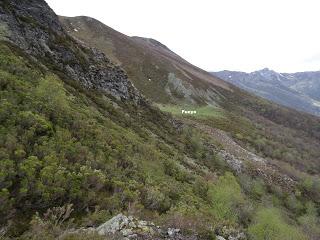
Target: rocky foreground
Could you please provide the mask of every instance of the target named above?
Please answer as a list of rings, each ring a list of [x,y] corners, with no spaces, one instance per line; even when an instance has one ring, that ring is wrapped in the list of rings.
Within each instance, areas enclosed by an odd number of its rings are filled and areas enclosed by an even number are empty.
[[[78,233],[96,233],[101,236],[105,236],[107,238],[115,239],[132,240],[150,239],[157,240],[165,239],[178,240],[197,240],[202,238],[196,234],[187,234],[179,229],[175,228],[166,228],[155,225],[153,222],[148,221],[140,220],[132,216],[126,216],[122,214],[118,214],[118,215],[109,220],[96,228],[92,227],[88,228],[83,228],[73,231],[72,231],[67,234]],[[244,233],[240,232],[229,231],[228,229],[224,228],[218,233],[211,236],[214,237],[218,240],[243,240],[247,239]]]

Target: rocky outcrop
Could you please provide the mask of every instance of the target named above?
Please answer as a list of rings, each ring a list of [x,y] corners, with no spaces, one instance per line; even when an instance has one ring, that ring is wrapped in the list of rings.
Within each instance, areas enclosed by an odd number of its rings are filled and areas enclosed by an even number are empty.
[[[245,234],[239,230],[233,229],[228,228],[225,226],[223,227],[217,231],[216,240],[245,240],[247,239]]]
[[[79,230],[69,232],[69,234],[76,233],[83,233],[85,232],[90,233],[95,232],[102,236],[109,236],[113,235],[120,239],[127,240],[131,239],[142,240],[142,239],[147,240],[159,240],[163,239],[180,240],[198,240],[197,236],[189,236],[183,235],[180,229],[172,228],[162,228],[156,225],[152,222],[140,220],[131,216],[126,216],[122,214],[118,214],[103,224],[96,228],[79,229]]]
[[[79,82],[87,88],[100,90],[119,99],[126,100],[132,100],[137,103],[145,101],[128,79],[126,74],[122,69],[115,65],[102,53],[95,49],[86,47],[68,35],[61,25],[57,16],[43,0],[17,0],[13,1],[7,0],[0,1],[0,19],[1,39],[7,41],[23,50],[35,60],[54,71]]]
[[[162,228],[159,226],[157,226],[152,222],[140,220],[131,216],[126,216],[122,214],[118,214],[118,215],[114,217],[108,221],[97,228],[96,229],[99,235],[106,236],[112,234],[116,234],[122,236],[124,240],[135,239],[153,239],[155,240],[159,239],[186,240],[196,240],[199,238],[196,236],[189,236],[183,235],[180,229],[172,228]]]
[[[68,232],[71,233],[91,233],[95,232],[100,235],[108,237],[113,236],[117,236],[117,239],[130,240],[130,239],[139,240],[164,240],[162,239],[171,240],[199,240],[203,239],[198,235],[194,234],[185,235],[180,229],[174,228],[164,228],[156,225],[152,222],[140,220],[134,217],[130,216],[126,216],[122,214],[119,214],[96,228],[79,229],[79,230]],[[223,240],[246,240],[246,237],[244,233],[233,229],[231,230],[225,227],[216,232],[216,239]]]

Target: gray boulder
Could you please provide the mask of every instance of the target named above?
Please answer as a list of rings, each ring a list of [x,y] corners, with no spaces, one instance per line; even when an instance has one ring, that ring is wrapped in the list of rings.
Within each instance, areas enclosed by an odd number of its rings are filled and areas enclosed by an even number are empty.
[[[122,214],[118,214],[118,215],[109,220],[103,224],[101,225],[96,229],[99,235],[106,235],[111,233],[113,234],[120,230],[124,228],[129,224],[129,220],[126,216]]]

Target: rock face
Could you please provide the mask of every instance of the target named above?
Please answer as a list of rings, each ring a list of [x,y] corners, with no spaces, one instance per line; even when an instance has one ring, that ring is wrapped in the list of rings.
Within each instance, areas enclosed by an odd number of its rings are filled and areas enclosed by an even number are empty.
[[[0,39],[7,41],[26,52],[35,60],[54,71],[59,73],[68,78],[78,81],[87,88],[100,90],[119,99],[126,100],[132,100],[137,103],[145,101],[128,79],[126,73],[120,68],[111,63],[109,59],[102,53],[95,49],[84,46],[68,35],[61,25],[57,16],[43,0],[4,0],[0,2]]]

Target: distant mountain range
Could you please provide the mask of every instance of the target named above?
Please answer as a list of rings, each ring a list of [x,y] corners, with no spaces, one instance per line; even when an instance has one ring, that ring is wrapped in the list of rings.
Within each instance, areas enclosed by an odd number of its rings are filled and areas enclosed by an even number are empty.
[[[213,75],[231,83],[243,89],[254,93],[257,95],[282,105],[320,116],[320,71],[310,72],[286,73],[279,73],[267,68],[261,70],[249,73],[234,71],[228,71],[212,72]]]

